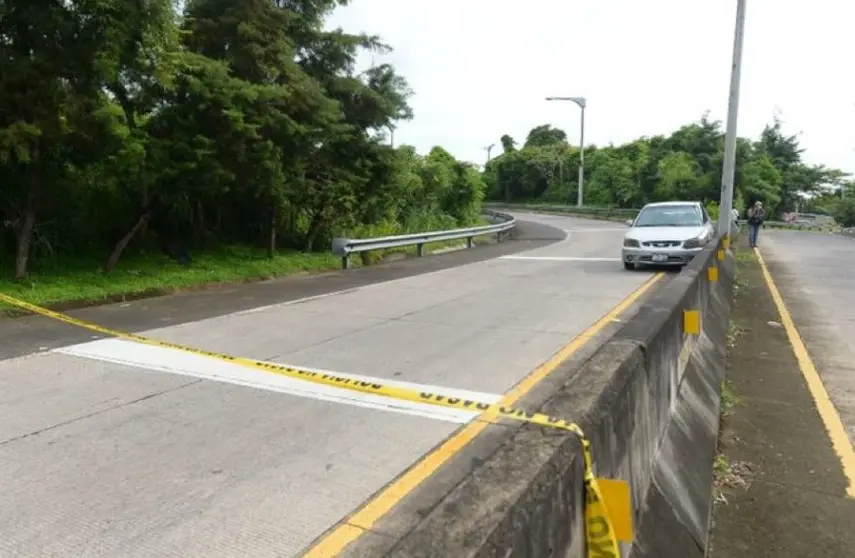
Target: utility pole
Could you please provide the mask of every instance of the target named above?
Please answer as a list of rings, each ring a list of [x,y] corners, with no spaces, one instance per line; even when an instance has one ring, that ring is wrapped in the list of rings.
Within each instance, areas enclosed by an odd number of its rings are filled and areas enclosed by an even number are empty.
[[[737,128],[741,73],[746,5],[746,0],[737,0],[737,10],[734,37],[730,87],[725,142],[725,147],[722,178],[722,186],[719,210],[719,237],[730,237],[732,222],[732,214],[737,136]]]
[[[584,138],[585,128],[585,112],[587,101],[585,97],[547,97],[546,101],[569,101],[578,105],[581,110],[580,133],[580,162],[578,172],[578,180],[577,203],[578,207],[583,207],[584,189],[584,154],[585,142]]]
[[[390,123],[387,126],[390,131],[390,145],[394,150],[394,134],[396,127],[394,124]]]
[[[486,150],[487,156],[487,163],[488,165],[491,159],[491,152],[493,148],[495,145],[495,143],[488,145],[484,149]]]

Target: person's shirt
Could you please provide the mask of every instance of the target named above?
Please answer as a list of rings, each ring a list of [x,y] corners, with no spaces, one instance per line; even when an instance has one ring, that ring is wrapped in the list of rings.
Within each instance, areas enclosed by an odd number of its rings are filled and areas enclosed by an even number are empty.
[[[750,223],[755,224],[759,224],[763,221],[765,213],[762,207],[752,207],[748,209],[748,219]]]

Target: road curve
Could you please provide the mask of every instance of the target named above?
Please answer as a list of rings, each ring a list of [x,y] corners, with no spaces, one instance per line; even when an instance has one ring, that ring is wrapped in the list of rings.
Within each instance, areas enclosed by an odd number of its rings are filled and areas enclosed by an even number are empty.
[[[320,388],[197,356],[100,337],[37,317],[0,322],[0,460],[0,491],[0,556],[297,556],[468,421],[472,416]],[[198,293],[75,312],[80,317],[194,347],[302,367],[359,375],[422,390],[494,402],[650,278],[651,272],[625,272],[618,260],[621,225],[559,216],[519,214],[531,231],[543,233],[522,252],[503,246],[486,248],[489,260],[462,253],[331,275],[325,290],[314,293],[310,278],[284,300],[253,286],[221,290],[219,296]],[[347,274],[365,274],[354,285]],[[463,265],[447,266],[456,257]]]

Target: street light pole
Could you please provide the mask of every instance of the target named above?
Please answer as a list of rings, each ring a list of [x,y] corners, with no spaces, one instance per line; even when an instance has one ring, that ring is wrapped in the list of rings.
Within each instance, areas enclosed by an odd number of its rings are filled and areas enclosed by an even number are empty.
[[[488,165],[491,159],[491,152],[495,144],[489,144],[491,145],[485,147],[484,149],[486,150],[487,156],[487,163]]]
[[[579,208],[583,207],[584,185],[584,171],[585,167],[584,162],[584,151],[585,145],[584,141],[585,123],[585,112],[586,104],[583,99],[580,105],[581,110],[580,129],[580,163],[578,171],[578,181],[579,185],[577,195],[577,204]]]
[[[584,152],[585,112],[587,101],[585,97],[547,97],[546,101],[569,101],[578,105],[581,109],[580,132],[580,159],[578,179],[577,206],[582,208],[584,199]]]
[[[737,139],[737,127],[743,47],[745,20],[746,0],[737,0],[737,10],[734,36],[730,90],[729,95],[722,179],[722,186],[719,210],[719,235],[723,238],[731,234],[736,151]]]

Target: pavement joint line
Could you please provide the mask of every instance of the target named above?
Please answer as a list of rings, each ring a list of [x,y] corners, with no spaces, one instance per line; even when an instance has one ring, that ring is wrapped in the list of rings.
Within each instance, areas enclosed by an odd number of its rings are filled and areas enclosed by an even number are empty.
[[[174,392],[199,383],[203,380],[196,379],[176,386],[154,392],[141,396],[129,401],[124,402],[75,417],[19,435],[4,440],[0,440],[0,447],[56,429],[118,409],[133,405],[170,393]]]
[[[397,321],[407,321],[402,319],[425,311],[436,308],[442,305],[469,298],[474,294],[489,291],[492,287],[486,286],[475,291],[463,293],[453,298],[441,301],[431,305],[407,312],[399,316],[392,317],[372,318],[376,322],[364,328],[354,331],[350,331],[312,343],[302,346],[300,350],[304,350],[318,347],[347,337],[357,332],[365,332],[377,327],[393,323]],[[353,290],[355,291],[375,285],[368,285]],[[472,331],[469,336],[475,336],[479,333]],[[459,337],[463,341],[464,337]]]
[[[775,398],[769,398],[761,396],[744,396],[740,395],[740,399],[744,401],[749,401],[758,402],[781,406],[792,407],[797,409],[801,409],[801,407],[791,402]]]
[[[597,262],[620,262],[621,258],[597,257],[584,257],[562,256],[529,256],[507,255],[497,258],[503,260],[543,261],[564,261]]]
[[[236,312],[230,315],[238,316],[249,315],[280,307],[297,305],[313,301],[356,292],[370,285],[350,288],[300,298],[288,301],[274,303]]]
[[[237,316],[256,313],[281,307],[294,305],[335,296],[354,293],[393,283],[404,282],[414,277],[404,277],[377,283],[373,283],[361,286],[303,298],[291,301],[276,303],[246,310],[226,315],[227,316]],[[379,322],[372,325],[374,327],[405,318],[445,304],[468,298],[474,294],[483,293],[495,287],[493,286],[485,286],[474,291],[463,293],[453,298],[440,301],[434,304],[393,317],[368,317]],[[320,341],[314,345],[307,345],[304,349],[344,337],[352,333],[344,333],[339,336]],[[459,266],[452,269],[491,262],[493,260],[485,260]],[[421,274],[416,277],[424,277],[436,273],[450,271],[446,269],[442,269],[433,272]],[[199,321],[213,320],[224,317],[224,315]],[[189,324],[180,324],[184,326]]]
[[[434,449],[415,462],[413,466],[391,482],[334,527],[328,530],[308,547],[301,558],[329,558],[337,556],[350,544],[355,541],[366,531],[372,531],[375,524],[424,481],[433,475],[443,464],[461,451],[492,423],[476,419],[449,437]],[[649,278],[588,328],[530,373],[505,394],[499,405],[512,406],[608,326],[629,309],[664,276],[664,272],[657,272]]]
[[[568,233],[574,233],[579,232],[581,233],[586,232],[611,232],[628,231],[628,226],[623,228],[600,228],[578,229],[562,229]]]
[[[846,495],[841,495],[841,494],[809,487],[803,485],[791,483],[781,482],[764,478],[762,479],[757,479],[752,481],[752,486],[755,484],[764,484],[783,488],[794,489],[805,492],[849,501],[851,498]]]
[[[234,363],[213,360],[208,357],[185,352],[171,348],[140,344],[132,341],[118,338],[110,338],[52,350],[54,353],[176,375],[180,375],[305,398],[415,416],[459,424],[466,424],[477,417],[478,412],[440,407],[433,405],[398,400],[381,394],[368,394],[330,386],[321,385],[273,374]],[[501,395],[362,375],[345,373],[306,367],[298,367],[302,370],[348,378],[360,382],[377,383],[427,393],[440,393],[481,403],[493,404],[501,400]],[[268,361],[273,364],[287,366],[273,361]]]
[[[390,280],[303,298],[291,301],[280,302],[220,316],[205,318],[201,320],[174,325],[168,325],[138,333],[137,335],[149,335],[153,332],[172,327],[183,328],[233,316],[243,316],[320,299],[357,292],[374,287],[407,280],[413,277],[405,277]],[[362,332],[390,323],[405,317],[452,302],[467,298],[474,293],[465,293],[453,298],[392,318],[382,317],[366,318],[377,322],[358,331]],[[333,341],[337,341],[355,333],[351,331],[342,333],[301,347],[301,350],[311,349]],[[490,286],[473,292],[478,293],[490,290]],[[439,273],[448,270],[442,269],[430,273]],[[419,278],[430,274],[429,273],[419,275]],[[93,339],[99,339],[99,336],[93,336]],[[464,265],[474,265],[482,262]]]
[[[839,459],[848,484],[846,491],[848,498],[855,499],[855,452],[842,420],[823,383],[820,375],[796,327],[793,319],[781,294],[776,285],[759,249],[754,249],[764,280],[776,306],[791,346],[818,412],[827,431],[833,448]]]

